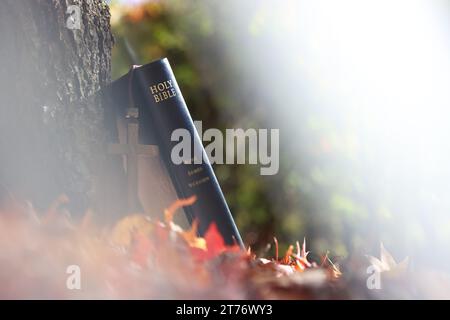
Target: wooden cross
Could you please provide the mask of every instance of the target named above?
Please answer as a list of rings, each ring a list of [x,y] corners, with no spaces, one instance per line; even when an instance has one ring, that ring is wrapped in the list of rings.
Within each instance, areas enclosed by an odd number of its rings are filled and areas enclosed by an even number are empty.
[[[138,155],[158,156],[158,147],[155,145],[139,145],[139,125],[138,121],[139,115],[139,110],[136,108],[128,108],[126,113],[127,131],[127,143],[111,144],[108,147],[108,152],[112,154],[126,155],[126,169],[128,185],[128,211],[133,212],[140,209],[138,197]]]

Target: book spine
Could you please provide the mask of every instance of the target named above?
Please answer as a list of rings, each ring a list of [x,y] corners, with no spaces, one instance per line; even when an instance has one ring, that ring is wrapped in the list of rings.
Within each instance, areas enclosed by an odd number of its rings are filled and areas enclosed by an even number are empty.
[[[229,245],[236,244],[243,246],[242,241],[223,194],[204,149],[170,65],[167,59],[162,59],[139,68],[136,72],[135,78],[142,94],[141,100],[146,105],[139,107],[149,113],[147,119],[151,119],[152,132],[159,146],[161,155],[173,182],[179,198],[186,198],[194,195],[198,198],[193,205],[184,208],[190,222],[197,218],[199,223],[198,234],[203,235],[211,223],[215,222],[225,241]],[[192,155],[198,155],[189,159],[195,161],[186,161],[176,165],[171,157],[172,149],[180,141],[172,141],[172,133],[177,129],[186,129],[190,134]]]

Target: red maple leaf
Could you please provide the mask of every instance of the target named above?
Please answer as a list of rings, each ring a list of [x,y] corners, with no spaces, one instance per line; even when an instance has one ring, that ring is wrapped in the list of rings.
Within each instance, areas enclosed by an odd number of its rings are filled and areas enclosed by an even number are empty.
[[[227,246],[216,224],[217,223],[212,222],[209,226],[204,236],[206,243],[206,250],[198,248],[192,247],[191,250],[192,256],[197,260],[203,261],[211,259],[220,255],[225,252],[240,252],[241,248],[236,244],[231,246]]]

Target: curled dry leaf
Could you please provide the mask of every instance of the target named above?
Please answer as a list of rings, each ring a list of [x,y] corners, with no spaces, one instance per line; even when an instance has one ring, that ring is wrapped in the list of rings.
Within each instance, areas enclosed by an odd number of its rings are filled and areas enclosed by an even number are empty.
[[[370,263],[376,271],[381,272],[388,272],[392,275],[397,275],[405,272],[407,269],[409,261],[409,258],[407,257],[399,263],[397,263],[390,253],[384,247],[383,243],[380,243],[380,259],[369,255],[367,257]]]

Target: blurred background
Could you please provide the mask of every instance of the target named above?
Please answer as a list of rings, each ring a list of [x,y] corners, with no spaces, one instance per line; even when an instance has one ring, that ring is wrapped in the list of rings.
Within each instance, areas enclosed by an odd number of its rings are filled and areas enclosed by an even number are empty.
[[[355,254],[378,254],[380,240],[398,260],[410,255],[413,265],[450,269],[450,125],[449,0],[394,0],[363,1],[357,0],[327,1],[320,0],[278,1],[111,0],[111,21],[116,43],[113,56],[113,79],[126,73],[131,63],[125,47],[126,42],[132,48],[139,63],[143,64],[162,57],[168,57],[194,120],[203,120],[203,128],[280,128],[280,172],[273,176],[261,176],[256,165],[216,165],[215,170],[245,243],[260,252],[276,236],[284,247],[306,237],[309,249],[317,256],[329,251],[334,258],[347,258]]]

